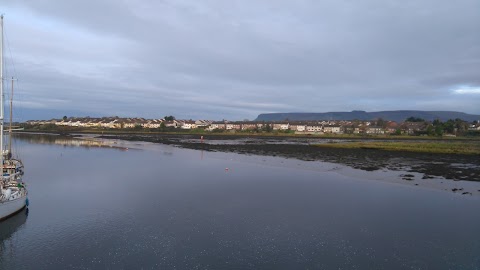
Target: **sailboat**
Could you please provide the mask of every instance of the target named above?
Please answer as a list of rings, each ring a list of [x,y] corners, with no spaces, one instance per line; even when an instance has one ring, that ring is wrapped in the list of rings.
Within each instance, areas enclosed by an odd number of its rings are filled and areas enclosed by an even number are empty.
[[[10,136],[8,149],[4,149],[4,79],[4,45],[3,15],[0,15],[0,68],[0,152],[1,150],[0,159],[0,220],[3,220],[19,212],[23,209],[28,206],[27,191],[26,187],[22,179],[24,172],[24,166],[20,159],[13,158],[11,147],[12,128],[11,124],[12,114],[10,109],[10,126],[9,130]],[[12,101],[9,106],[12,107]],[[12,85],[12,92],[13,90],[13,83]]]

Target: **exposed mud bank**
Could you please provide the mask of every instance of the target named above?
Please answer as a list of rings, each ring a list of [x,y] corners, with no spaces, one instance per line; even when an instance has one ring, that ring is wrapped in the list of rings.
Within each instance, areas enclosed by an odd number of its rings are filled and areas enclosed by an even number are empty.
[[[308,139],[288,138],[251,138],[227,136],[219,136],[203,141],[197,136],[173,135],[105,135],[98,138],[129,140],[127,141],[142,141],[172,145],[190,149],[209,151],[230,152],[242,154],[248,154],[270,156],[277,156],[309,161],[322,161],[343,164],[353,168],[368,171],[373,171],[385,169],[396,171],[405,171],[423,174],[423,179],[437,178],[438,177],[455,180],[474,181],[480,181],[480,157],[475,155],[430,154],[379,150],[373,149],[346,149],[322,148],[310,145]],[[403,179],[407,181],[412,179],[407,175]]]

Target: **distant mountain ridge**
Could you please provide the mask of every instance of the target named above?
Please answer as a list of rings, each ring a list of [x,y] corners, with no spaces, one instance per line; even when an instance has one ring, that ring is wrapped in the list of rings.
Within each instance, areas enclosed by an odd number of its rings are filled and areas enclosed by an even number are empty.
[[[370,112],[354,110],[350,112],[336,112],[314,113],[270,113],[260,114],[255,121],[282,121],[286,120],[295,121],[333,120],[374,120],[380,118],[392,121],[401,122],[410,117],[422,118],[428,121],[432,121],[438,119],[442,121],[446,121],[450,119],[454,119],[458,118],[467,121],[480,120],[480,115],[474,115],[461,112],[451,111],[428,111],[408,110],[386,111]]]

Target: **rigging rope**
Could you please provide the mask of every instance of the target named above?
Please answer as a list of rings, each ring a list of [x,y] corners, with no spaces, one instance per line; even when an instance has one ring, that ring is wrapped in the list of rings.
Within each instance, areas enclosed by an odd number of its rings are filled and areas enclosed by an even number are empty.
[[[22,92],[20,84],[20,80],[18,80],[17,72],[15,63],[10,44],[10,41],[7,29],[4,28],[4,38],[5,42],[4,44],[7,50],[10,58],[4,57],[4,64],[6,68],[7,64],[7,60],[9,65],[11,65],[11,69],[5,69],[5,73],[6,75],[4,79],[5,85],[6,83],[7,88],[4,88],[4,92],[5,96],[4,102],[12,98],[10,90],[12,81],[8,78],[15,78],[16,81],[15,86],[15,93]],[[23,111],[19,110],[18,111],[18,107],[13,106],[12,111],[13,111],[12,115],[17,116],[11,121],[20,123],[23,119]],[[12,138],[12,143],[11,148],[16,157],[20,154],[17,145],[17,140],[14,138]],[[11,103],[7,102],[9,108]],[[16,97],[22,96],[17,94]]]

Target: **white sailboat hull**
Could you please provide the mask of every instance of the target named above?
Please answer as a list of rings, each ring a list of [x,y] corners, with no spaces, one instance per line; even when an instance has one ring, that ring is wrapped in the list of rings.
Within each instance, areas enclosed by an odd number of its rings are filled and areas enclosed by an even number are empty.
[[[26,200],[27,196],[25,195],[13,200],[1,202],[0,203],[0,220],[2,220],[18,212],[23,209],[26,205]]]
[[[12,76],[12,89],[10,101],[10,121],[8,150],[5,149],[4,144],[4,82],[5,78],[4,65],[4,33],[3,14],[0,14],[0,220],[7,218],[23,209],[27,204],[27,192],[25,185],[22,181],[23,169],[23,165],[20,160],[12,158],[11,146],[12,134],[12,125],[13,83],[14,80]]]

